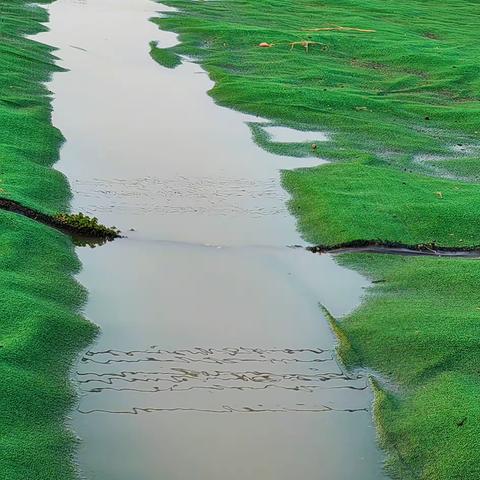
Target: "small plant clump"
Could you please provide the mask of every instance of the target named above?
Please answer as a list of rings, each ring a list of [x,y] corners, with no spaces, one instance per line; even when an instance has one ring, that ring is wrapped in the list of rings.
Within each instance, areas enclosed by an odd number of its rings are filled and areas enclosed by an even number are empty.
[[[54,217],[56,221],[68,228],[70,228],[80,233],[96,237],[107,238],[116,238],[120,236],[120,231],[115,226],[111,227],[108,227],[101,224],[96,217],[92,217],[79,213],[73,214],[61,213]]]

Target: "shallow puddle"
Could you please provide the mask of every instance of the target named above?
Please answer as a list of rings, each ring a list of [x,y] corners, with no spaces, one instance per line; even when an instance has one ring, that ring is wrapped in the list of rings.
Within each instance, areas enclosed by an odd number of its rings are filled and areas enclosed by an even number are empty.
[[[324,132],[316,131],[306,131],[298,130],[286,127],[274,126],[264,127],[262,128],[269,136],[271,141],[277,143],[297,143],[318,142],[322,142],[330,140],[329,135]]]
[[[79,409],[72,414],[72,427],[82,440],[77,461],[84,477],[93,480],[275,479],[308,478],[373,480],[382,478],[382,454],[377,450],[371,416],[371,394],[365,377],[343,372],[335,360],[334,339],[317,304],[325,304],[334,315],[343,315],[357,306],[367,284],[364,278],[337,265],[331,257],[314,255],[286,246],[302,243],[285,205],[287,197],[280,185],[279,169],[318,164],[318,159],[302,160],[271,155],[253,143],[247,121],[258,120],[215,105],[205,92],[213,85],[198,64],[186,63],[174,70],[165,69],[149,59],[149,41],[158,40],[160,46],[170,46],[176,36],[159,31],[147,20],[163,7],[144,0],[58,0],[50,6],[50,32],[38,36],[39,40],[59,47],[58,55],[68,72],[55,75],[49,87],[55,94],[53,120],[67,138],[58,166],[70,179],[74,192],[73,207],[122,228],[129,237],[98,248],[77,250],[84,266],[78,280],[91,292],[85,314],[102,327],[98,342],[83,354],[73,376],[80,393]]]

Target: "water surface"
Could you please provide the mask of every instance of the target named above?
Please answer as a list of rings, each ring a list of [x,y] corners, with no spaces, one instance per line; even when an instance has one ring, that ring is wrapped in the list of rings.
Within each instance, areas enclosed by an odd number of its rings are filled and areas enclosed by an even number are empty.
[[[96,344],[83,354],[73,375],[81,396],[77,410],[72,414],[72,427],[82,440],[77,462],[84,477],[93,480],[275,479],[308,478],[373,480],[383,478],[371,415],[371,394],[364,376],[344,373],[335,360],[335,341],[319,308],[320,302],[340,317],[357,306],[368,282],[358,274],[338,266],[330,256],[317,256],[287,246],[302,243],[286,207],[287,196],[281,187],[279,169],[318,164],[318,159],[294,159],[271,154],[254,145],[247,122],[262,121],[215,105],[206,93],[213,85],[199,65],[187,62],[175,70],[164,69],[149,58],[149,41],[158,40],[160,46],[171,46],[177,37],[159,30],[147,20],[165,8],[145,0],[58,0],[50,6],[50,32],[38,36],[38,40],[58,47],[59,63],[70,71],[55,75],[49,86],[54,95],[53,122],[67,137],[58,166],[70,179],[74,193],[73,208],[98,216],[105,223],[121,227],[128,237],[99,248],[77,250],[84,266],[78,280],[91,292],[85,314],[103,330]]]
[[[316,131],[304,131],[286,127],[274,126],[267,127],[263,127],[264,131],[269,135],[272,142],[281,143],[294,143],[319,142],[327,141],[330,139],[329,135],[324,132]]]

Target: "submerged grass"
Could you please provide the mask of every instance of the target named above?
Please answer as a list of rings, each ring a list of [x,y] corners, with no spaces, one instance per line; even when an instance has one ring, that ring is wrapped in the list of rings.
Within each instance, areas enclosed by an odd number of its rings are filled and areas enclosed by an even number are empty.
[[[465,0],[407,0],[401,3],[381,0],[266,0],[260,5],[254,0],[213,0],[207,1],[163,0],[179,10],[156,20],[161,28],[178,32],[181,43],[171,51],[198,58],[216,83],[210,94],[221,104],[299,129],[328,131],[332,140],[316,145],[280,145],[271,142],[258,123],[250,126],[257,142],[271,151],[299,156],[316,154],[337,162],[323,167],[285,172],[283,181],[293,197],[291,205],[303,234],[313,243],[331,244],[360,239],[376,239],[409,244],[432,243],[455,247],[478,245],[480,236],[479,207],[480,194],[478,161],[480,124],[480,77],[478,69],[480,15],[477,2]],[[363,307],[333,326],[342,341],[339,353],[350,366],[370,366],[398,385],[396,390],[376,384],[376,416],[383,445],[389,453],[389,473],[401,479],[450,480],[480,479],[480,406],[479,340],[480,310],[476,300],[480,274],[476,260],[357,255],[342,256],[342,261],[371,275],[377,281]]]
[[[30,219],[8,212],[0,211],[0,398],[0,480],[66,480],[76,478],[72,457],[75,440],[65,427],[64,420],[75,398],[68,380],[69,368],[74,355],[91,341],[95,334],[95,328],[78,314],[85,299],[85,292],[72,277],[80,267],[69,238]],[[3,0],[0,6],[0,195],[45,212],[55,214],[68,208],[70,191],[64,176],[50,168],[57,158],[62,136],[51,124],[49,95],[43,84],[56,69],[50,48],[26,39],[24,35],[36,33],[44,28],[40,23],[48,20],[44,9],[22,0]]]

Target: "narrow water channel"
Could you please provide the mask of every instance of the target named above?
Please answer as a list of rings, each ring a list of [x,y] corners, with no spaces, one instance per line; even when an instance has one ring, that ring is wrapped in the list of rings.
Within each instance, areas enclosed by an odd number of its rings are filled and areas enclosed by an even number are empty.
[[[121,228],[129,237],[98,248],[77,250],[84,267],[78,279],[90,292],[85,314],[102,328],[97,343],[83,353],[73,375],[80,394],[78,409],[72,414],[71,425],[82,441],[78,457],[80,473],[88,480],[209,480],[319,478],[331,480],[373,480],[382,478],[382,454],[377,450],[371,416],[371,393],[363,376],[345,374],[335,361],[334,338],[317,304],[324,304],[336,315],[344,315],[357,306],[367,284],[364,278],[337,265],[330,256],[317,256],[287,246],[302,243],[286,207],[287,196],[280,186],[280,169],[318,163],[268,154],[253,143],[247,121],[261,121],[215,105],[206,93],[213,85],[199,65],[187,61],[174,71],[159,66],[149,56],[149,41],[158,40],[161,47],[174,44],[176,36],[160,31],[147,20],[165,7],[146,0],[58,0],[50,6],[50,30],[36,39],[58,47],[59,63],[70,71],[54,75],[49,87],[54,95],[53,121],[66,137],[58,168],[68,176],[74,192],[73,207]]]

